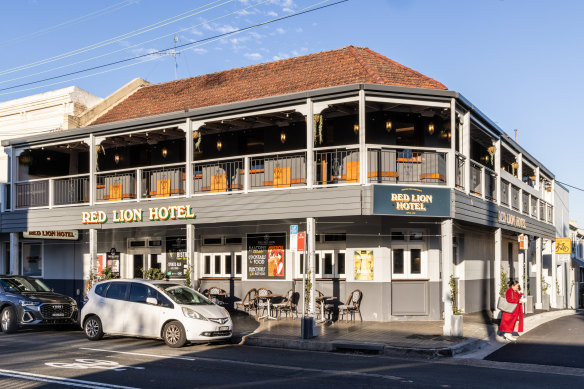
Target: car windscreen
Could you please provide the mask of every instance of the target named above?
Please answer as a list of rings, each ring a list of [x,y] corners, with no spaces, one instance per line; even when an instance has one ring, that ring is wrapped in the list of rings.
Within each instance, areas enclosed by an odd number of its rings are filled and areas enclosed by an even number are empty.
[[[213,303],[205,297],[199,293],[192,289],[178,284],[156,284],[154,285],[166,292],[167,295],[175,302],[179,304],[190,305],[212,305]]]
[[[48,286],[38,279],[29,279],[21,277],[7,277],[5,278],[0,278],[0,282],[5,290],[11,292],[50,292],[51,290]]]

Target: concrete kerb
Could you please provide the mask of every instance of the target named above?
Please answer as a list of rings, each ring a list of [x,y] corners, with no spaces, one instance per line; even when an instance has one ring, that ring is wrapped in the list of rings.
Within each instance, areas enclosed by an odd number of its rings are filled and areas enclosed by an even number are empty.
[[[488,338],[481,339],[477,338],[468,338],[461,342],[451,346],[436,348],[402,347],[389,345],[377,342],[319,341],[318,338],[312,339],[295,339],[267,336],[253,336],[255,332],[243,336],[239,344],[253,346],[292,349],[310,351],[322,351],[327,352],[348,350],[368,352],[375,351],[388,356],[407,356],[429,358],[451,357],[481,359],[508,343],[500,337],[495,329]],[[524,318],[524,334],[549,321],[577,313],[576,310],[563,310],[542,313]]]

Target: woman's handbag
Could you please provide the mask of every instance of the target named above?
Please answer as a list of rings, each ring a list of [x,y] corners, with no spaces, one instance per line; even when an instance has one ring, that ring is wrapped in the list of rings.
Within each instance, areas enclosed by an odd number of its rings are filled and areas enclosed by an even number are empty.
[[[498,300],[497,308],[502,311],[508,313],[513,313],[517,306],[517,303],[511,303],[506,300],[506,298],[501,296]]]

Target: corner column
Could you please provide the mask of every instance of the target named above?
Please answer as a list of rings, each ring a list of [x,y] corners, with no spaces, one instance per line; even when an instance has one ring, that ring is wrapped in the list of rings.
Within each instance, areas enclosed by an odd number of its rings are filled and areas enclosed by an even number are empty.
[[[368,158],[367,159],[366,134],[366,111],[365,96],[365,92],[362,88],[359,92],[359,149],[360,163],[359,162],[360,169],[360,182],[362,185],[366,185],[368,179],[367,175],[368,168],[367,164]]]
[[[536,274],[535,291],[536,295],[535,308],[538,309],[542,309],[542,284],[541,286],[542,278],[542,238],[537,236],[536,241]]]
[[[454,266],[453,261],[453,223],[452,219],[447,219],[442,222],[441,227],[442,275],[442,301],[444,305],[444,317],[443,336],[453,336],[453,331],[452,322],[453,310],[450,287],[450,279],[453,274],[453,270]]]
[[[19,233],[10,233],[10,273],[13,275],[19,275],[20,273],[19,242]]]
[[[89,281],[90,285],[93,285],[94,280],[97,275],[97,229],[89,229],[89,252],[90,256],[89,263]]]
[[[191,281],[189,286],[190,286],[196,289],[198,282],[198,276],[196,256],[195,225],[193,224],[186,224],[186,241],[187,257],[187,261],[190,273],[188,275]]]

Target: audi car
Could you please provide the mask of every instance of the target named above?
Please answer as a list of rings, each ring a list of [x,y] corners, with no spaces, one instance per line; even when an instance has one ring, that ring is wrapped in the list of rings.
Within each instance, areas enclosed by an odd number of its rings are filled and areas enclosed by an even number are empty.
[[[68,325],[77,323],[79,311],[75,299],[53,292],[41,279],[15,275],[0,275],[0,329],[6,333],[13,333],[20,328],[43,325]]]
[[[118,279],[99,282],[93,286],[86,297],[86,302],[81,311],[80,324],[89,340],[99,340],[106,334],[163,339],[169,347],[182,347],[186,342],[205,343],[229,339],[232,335],[232,321],[226,309],[217,305],[195,290],[177,283],[151,280],[123,280]]]

